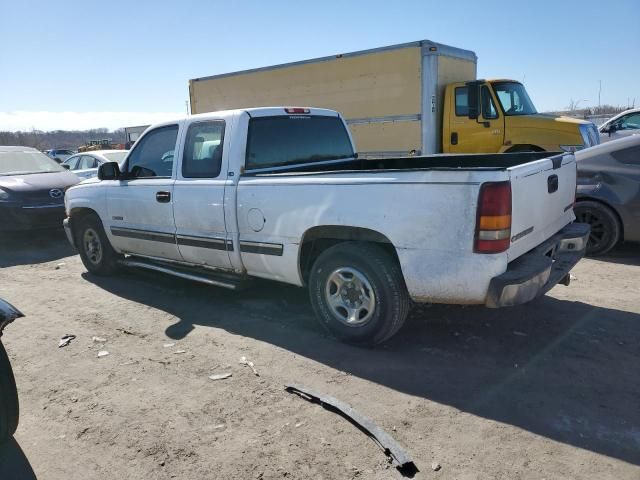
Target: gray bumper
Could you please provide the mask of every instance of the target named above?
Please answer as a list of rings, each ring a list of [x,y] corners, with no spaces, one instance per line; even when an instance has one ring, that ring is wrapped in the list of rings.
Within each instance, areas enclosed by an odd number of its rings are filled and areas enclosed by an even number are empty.
[[[63,226],[68,240],[73,247],[77,249],[77,248],[74,241],[73,234],[70,222],[70,218],[65,218],[63,221]]]
[[[544,243],[510,263],[505,273],[492,279],[490,284],[486,302],[487,307],[494,308],[517,305],[528,302],[539,296],[543,295],[557,284],[562,283],[568,285],[568,273],[584,255],[590,231],[589,225],[581,223],[574,223],[568,225]]]

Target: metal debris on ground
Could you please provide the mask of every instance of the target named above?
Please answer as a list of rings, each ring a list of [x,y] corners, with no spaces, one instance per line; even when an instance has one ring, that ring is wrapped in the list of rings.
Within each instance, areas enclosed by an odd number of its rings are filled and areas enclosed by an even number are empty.
[[[209,379],[214,380],[221,380],[229,378],[232,376],[232,373],[223,373],[221,374],[214,374],[209,376]]]
[[[326,409],[339,414],[348,420],[369,436],[379,445],[385,454],[389,456],[400,473],[406,476],[412,477],[418,470],[416,466],[405,450],[387,433],[379,427],[372,421],[355,410],[349,405],[337,399],[327,395],[317,393],[303,386],[297,385],[286,385],[284,390],[295,394],[308,401],[319,404]]]
[[[525,333],[520,331],[513,331],[513,334],[517,336],[521,336],[524,337],[529,336]]]
[[[72,340],[76,338],[76,335],[71,334],[67,334],[60,338],[58,347],[61,348],[66,346],[69,345]]]
[[[175,343],[166,343],[162,346],[165,348],[169,348],[175,346]]]
[[[240,359],[239,363],[247,366],[251,369],[255,376],[259,376],[259,374],[255,367],[253,362],[248,360],[244,355]]]
[[[66,263],[64,262],[60,262],[62,263],[58,263],[55,268],[57,270],[66,265]]]
[[[138,336],[139,337],[143,338],[145,335],[135,332],[122,328],[116,328],[116,330],[126,335]]]
[[[186,350],[177,350],[172,353],[176,354],[181,354],[186,353]]]
[[[102,337],[93,336],[92,339],[93,342],[98,343],[104,343],[108,340],[106,338]]]
[[[106,356],[110,354],[108,351],[102,350],[97,353],[97,356],[98,358]]]
[[[437,462],[433,462],[431,465],[432,470],[437,471],[439,471],[441,469],[441,465]]]

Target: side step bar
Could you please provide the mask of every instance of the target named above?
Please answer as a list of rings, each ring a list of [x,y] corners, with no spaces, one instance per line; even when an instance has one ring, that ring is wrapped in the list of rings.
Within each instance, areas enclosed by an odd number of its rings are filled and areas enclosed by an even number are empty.
[[[135,258],[128,257],[118,263],[127,267],[133,267],[151,270],[210,285],[225,288],[232,290],[238,290],[242,288],[246,282],[242,277],[229,274],[210,272],[205,272],[196,269],[158,263],[139,258]]]

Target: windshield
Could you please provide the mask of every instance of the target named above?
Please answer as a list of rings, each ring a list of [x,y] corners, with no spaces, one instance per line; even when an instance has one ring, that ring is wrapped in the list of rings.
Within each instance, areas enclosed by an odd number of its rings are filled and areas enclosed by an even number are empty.
[[[0,151],[0,176],[59,172],[66,170],[53,160],[41,152],[35,151]]]
[[[112,162],[116,162],[122,165],[122,163],[126,157],[128,153],[128,151],[118,151],[114,152],[104,153],[103,155],[108,161]]]
[[[522,84],[514,82],[496,82],[492,84],[493,88],[506,116],[537,114],[537,111]]]

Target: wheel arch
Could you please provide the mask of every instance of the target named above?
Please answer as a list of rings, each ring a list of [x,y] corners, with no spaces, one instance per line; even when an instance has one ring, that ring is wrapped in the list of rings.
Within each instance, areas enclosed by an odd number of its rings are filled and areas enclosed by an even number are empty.
[[[356,241],[374,243],[381,246],[399,263],[399,259],[395,247],[389,238],[382,233],[368,228],[351,226],[337,225],[324,225],[309,228],[302,236],[299,249],[298,264],[299,271],[303,284],[307,284],[309,272],[313,264],[320,254],[329,248],[339,243]]]

